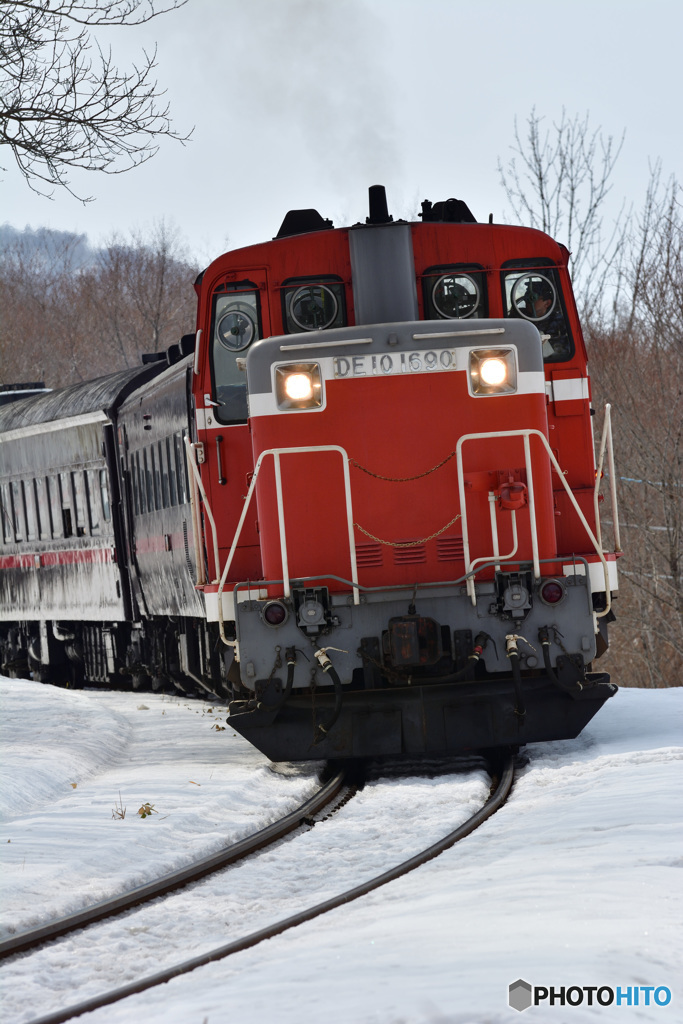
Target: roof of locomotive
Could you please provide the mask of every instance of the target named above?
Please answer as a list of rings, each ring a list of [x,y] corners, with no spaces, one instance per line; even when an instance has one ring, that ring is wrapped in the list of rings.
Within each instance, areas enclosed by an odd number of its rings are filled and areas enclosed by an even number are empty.
[[[157,362],[134,367],[92,380],[79,383],[41,395],[25,399],[0,407],[0,433],[11,430],[102,410],[107,414],[115,409],[127,395],[166,368],[166,362]]]
[[[264,247],[276,251],[308,244],[316,238],[324,245],[324,240],[353,231],[409,224],[416,232],[455,228],[466,237],[482,237],[493,230],[501,243],[500,259],[507,259],[505,251],[510,245],[514,248],[524,241],[529,256],[539,256],[541,248],[555,259],[558,265],[566,265],[569,253],[566,247],[538,229],[518,225],[494,224],[491,219],[485,223],[478,222],[464,202],[456,199],[433,203],[424,200],[418,221],[395,220],[389,215],[384,186],[370,186],[369,215],[365,221],[335,228],[331,220],[323,218],[316,209],[291,210],[287,213],[275,238],[221,254],[196,278],[195,287],[198,292],[206,275],[211,287],[217,274],[242,266],[247,267],[256,260],[262,260]],[[486,245],[491,244],[489,233]]]

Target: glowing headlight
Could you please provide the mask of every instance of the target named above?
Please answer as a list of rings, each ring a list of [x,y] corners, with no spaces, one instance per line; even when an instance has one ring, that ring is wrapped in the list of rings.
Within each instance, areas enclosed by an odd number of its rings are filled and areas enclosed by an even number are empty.
[[[479,372],[480,378],[483,383],[487,385],[497,386],[502,384],[506,381],[507,375],[507,367],[505,363],[502,359],[496,357],[492,357],[483,360],[480,365]]]
[[[275,387],[278,407],[283,410],[301,410],[320,407],[322,403],[322,396],[323,392],[320,365],[316,363],[293,363],[279,366],[275,368]]]
[[[305,401],[310,399],[314,394],[313,383],[310,374],[306,373],[292,373],[285,377],[284,384],[284,390],[287,397],[293,401]]]
[[[482,396],[510,394],[517,391],[517,374],[515,354],[515,349],[509,349],[476,349],[470,351],[469,360],[470,392],[476,396]]]

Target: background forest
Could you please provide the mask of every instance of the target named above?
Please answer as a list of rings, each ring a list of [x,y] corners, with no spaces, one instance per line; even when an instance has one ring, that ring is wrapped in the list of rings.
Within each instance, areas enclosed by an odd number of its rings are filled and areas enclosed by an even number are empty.
[[[620,595],[616,604],[617,624],[611,629],[611,649],[602,663],[620,685],[659,687],[683,684],[683,498],[683,227],[680,186],[676,178],[665,179],[656,165],[642,203],[622,210],[605,229],[603,211],[621,144],[590,129],[587,118],[564,118],[548,129],[533,110],[522,133],[516,125],[510,159],[499,165],[500,179],[511,209],[510,220],[543,229],[572,250],[571,269],[590,359],[596,440],[600,435],[605,402],[612,402],[620,504],[619,515],[624,556],[620,561]],[[0,383],[42,380],[52,389],[138,364],[142,353],[163,350],[194,329],[195,296],[192,284],[199,270],[171,227],[162,223],[147,233],[113,238],[97,249],[83,236],[44,229],[19,231],[6,225],[0,229]],[[608,507],[602,515],[609,525],[613,513]]]

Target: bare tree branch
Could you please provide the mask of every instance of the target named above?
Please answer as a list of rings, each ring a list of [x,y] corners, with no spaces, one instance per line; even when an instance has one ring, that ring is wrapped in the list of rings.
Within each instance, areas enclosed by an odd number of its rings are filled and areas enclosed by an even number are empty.
[[[512,209],[519,220],[543,231],[563,242],[572,254],[571,266],[579,308],[583,315],[602,305],[607,278],[618,258],[628,222],[623,205],[610,230],[604,235],[603,214],[604,203],[612,188],[611,179],[624,142],[624,133],[617,143],[612,136],[604,137],[600,128],[590,131],[589,116],[568,118],[564,109],[560,120],[543,132],[543,118],[533,109],[527,119],[526,136],[522,137],[515,118],[515,144],[511,147],[513,155],[506,165],[498,161],[500,180]]]
[[[8,147],[29,186],[40,194],[52,196],[54,189],[42,190],[40,184],[63,187],[72,194],[67,172],[74,168],[120,173],[147,161],[158,151],[157,139],[167,137],[183,142],[190,136],[177,133],[170,124],[169,107],[161,102],[163,94],[153,76],[157,54],[143,51],[141,62],[124,72],[114,64],[111,50],[102,50],[91,34],[92,27],[136,26],[183,5],[187,0],[173,0],[158,9],[153,0],[54,0],[49,4],[32,0],[0,0],[0,146]]]

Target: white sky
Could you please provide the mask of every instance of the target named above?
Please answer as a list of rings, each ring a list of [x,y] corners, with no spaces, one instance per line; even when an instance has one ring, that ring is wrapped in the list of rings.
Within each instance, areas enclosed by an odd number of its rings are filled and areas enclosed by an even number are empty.
[[[504,219],[505,200],[496,169],[497,159],[508,157],[516,115],[522,124],[533,107],[551,123],[565,107],[569,115],[590,113],[590,123],[617,137],[627,132],[614,183],[615,212],[623,196],[640,205],[648,177],[648,161],[661,159],[665,175],[680,173],[683,162],[680,72],[683,6],[680,0],[573,0],[572,4],[532,0],[517,4],[499,0],[232,0],[190,0],[186,7],[139,29],[113,30],[103,37],[121,66],[129,66],[143,48],[158,44],[158,80],[166,88],[177,130],[196,129],[186,147],[164,140],[157,156],[144,167],[122,175],[72,174],[71,183],[78,193],[96,197],[87,207],[60,191],[52,201],[32,194],[13,165],[10,151],[1,150],[0,223],[85,232],[94,244],[119,231],[145,227],[163,218],[176,226],[198,260],[204,263],[223,250],[272,238],[288,209],[313,206],[338,225],[365,218],[368,185],[386,184],[391,213],[415,218],[421,199],[463,198],[478,219]]]

